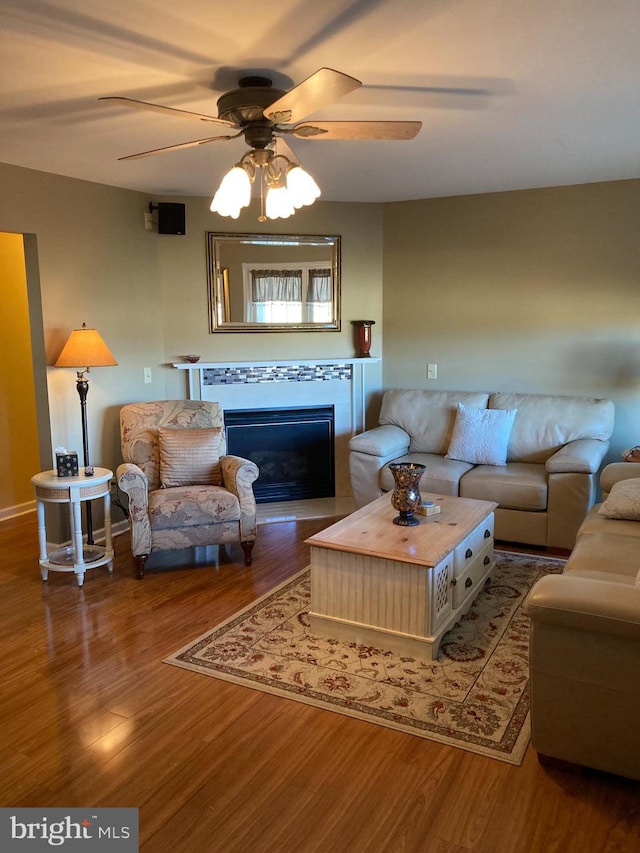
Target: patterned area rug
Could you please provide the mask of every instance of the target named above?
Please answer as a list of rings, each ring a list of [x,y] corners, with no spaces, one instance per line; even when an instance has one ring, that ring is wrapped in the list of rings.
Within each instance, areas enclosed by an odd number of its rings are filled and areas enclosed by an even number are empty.
[[[240,612],[166,659],[168,663],[422,737],[516,764],[521,764],[530,736],[529,720],[528,663],[529,622],[522,604],[535,581],[545,574],[562,572],[564,560],[498,551],[493,577],[478,596],[467,615],[443,637],[437,661],[429,661],[399,655],[383,649],[335,640],[309,632],[310,573],[307,568]]]

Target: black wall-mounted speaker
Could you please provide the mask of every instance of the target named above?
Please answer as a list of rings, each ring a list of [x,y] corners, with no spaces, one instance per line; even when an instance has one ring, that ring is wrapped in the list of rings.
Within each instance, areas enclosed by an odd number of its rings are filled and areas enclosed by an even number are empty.
[[[185,205],[181,203],[167,203],[159,202],[157,206],[158,208],[158,233],[163,234],[182,235],[186,235],[185,212]]]

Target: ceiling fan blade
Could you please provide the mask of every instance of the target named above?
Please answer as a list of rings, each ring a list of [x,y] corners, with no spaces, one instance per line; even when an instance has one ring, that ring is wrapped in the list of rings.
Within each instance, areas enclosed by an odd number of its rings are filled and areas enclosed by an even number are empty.
[[[196,119],[221,125],[230,128],[234,128],[237,126],[232,122],[207,115],[160,105],[120,96],[103,96],[97,100],[117,102],[123,106],[144,110],[152,111],[188,119]]]
[[[297,137],[315,140],[406,140],[413,139],[421,129],[422,123],[418,121],[316,121],[297,124],[291,131]]]
[[[362,83],[354,78],[329,68],[321,68],[292,89],[264,110],[264,115],[270,120],[277,123],[294,123],[360,87]]]
[[[239,131],[237,134],[231,135],[217,136],[190,141],[134,154],[118,158],[119,161],[138,159],[149,156],[176,150],[187,148],[218,141],[231,140],[237,138],[243,131]]]

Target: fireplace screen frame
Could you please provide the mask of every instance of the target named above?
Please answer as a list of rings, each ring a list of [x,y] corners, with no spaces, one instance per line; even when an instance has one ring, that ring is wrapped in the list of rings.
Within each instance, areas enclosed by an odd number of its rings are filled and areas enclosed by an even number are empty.
[[[336,478],[335,471],[335,407],[331,405],[303,406],[244,409],[226,409],[224,414],[227,445],[227,453],[248,458],[256,463],[261,472],[254,485],[254,493],[257,503],[265,503],[331,497],[335,497]],[[281,460],[285,451],[279,447],[282,437],[278,435],[273,443],[275,429],[298,426],[301,430],[305,425],[316,428],[312,435],[307,429],[308,444],[303,464],[310,464],[309,475],[313,480],[282,475],[280,479],[270,478],[268,472],[272,466],[275,471],[282,469]],[[256,445],[248,449],[240,443],[242,439],[240,430],[263,429]],[[291,459],[289,470],[296,467],[295,460]],[[319,439],[323,439],[321,448],[318,443]],[[309,455],[309,446],[313,455]],[[293,438],[290,433],[289,442]],[[284,464],[286,472],[286,458]]]

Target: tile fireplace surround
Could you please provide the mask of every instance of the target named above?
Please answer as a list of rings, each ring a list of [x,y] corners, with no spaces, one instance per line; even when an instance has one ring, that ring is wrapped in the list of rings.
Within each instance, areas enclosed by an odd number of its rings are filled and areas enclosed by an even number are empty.
[[[188,363],[174,363],[173,367],[187,372],[187,394],[189,399],[199,399],[219,402],[223,409],[246,409],[333,405],[335,414],[335,462],[336,498],[351,495],[348,468],[348,442],[351,437],[364,429],[366,398],[366,367],[380,362],[378,358],[346,358],[342,359],[329,359],[297,360]]]

